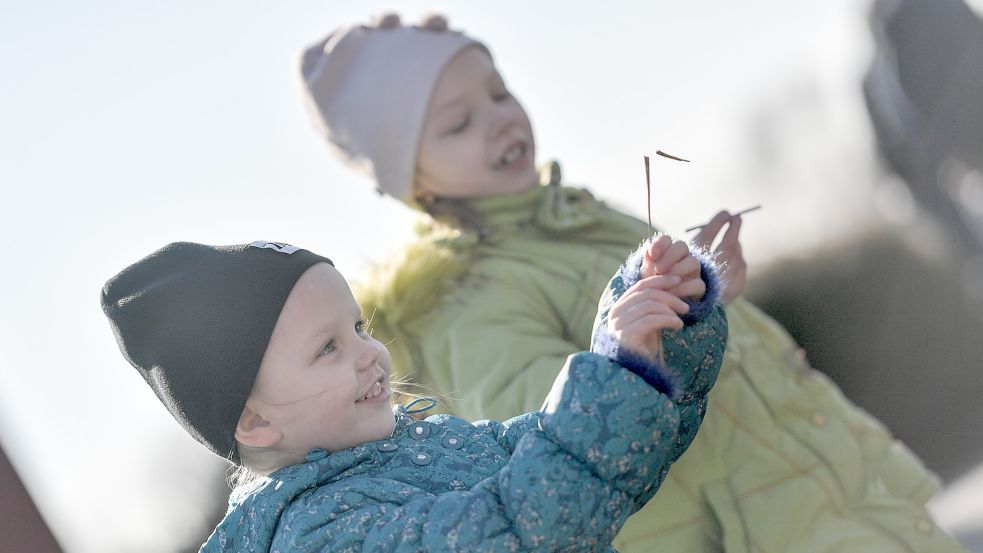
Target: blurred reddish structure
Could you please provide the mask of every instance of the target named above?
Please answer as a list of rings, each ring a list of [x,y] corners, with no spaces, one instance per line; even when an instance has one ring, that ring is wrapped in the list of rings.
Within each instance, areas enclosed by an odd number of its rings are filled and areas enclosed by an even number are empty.
[[[6,455],[0,446],[0,510],[0,552],[61,553],[62,550],[51,533]]]

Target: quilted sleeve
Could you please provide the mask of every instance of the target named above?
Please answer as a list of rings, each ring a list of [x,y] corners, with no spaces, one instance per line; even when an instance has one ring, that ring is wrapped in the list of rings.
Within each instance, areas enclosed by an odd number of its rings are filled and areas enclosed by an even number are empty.
[[[623,347],[607,329],[609,312],[614,303],[633,285],[639,280],[644,251],[650,246],[645,241],[612,278],[600,300],[592,338],[592,351],[610,358],[641,377],[652,386],[669,396],[678,407],[681,417],[676,446],[670,460],[676,460],[693,440],[705,413],[708,393],[715,381],[726,344],[728,330],[726,316],[720,301],[722,285],[716,265],[709,254],[693,249],[701,264],[701,275],[706,284],[707,291],[701,301],[689,302],[690,310],[684,318],[684,327],[678,331],[663,331],[663,363],[654,362],[646,357]]]

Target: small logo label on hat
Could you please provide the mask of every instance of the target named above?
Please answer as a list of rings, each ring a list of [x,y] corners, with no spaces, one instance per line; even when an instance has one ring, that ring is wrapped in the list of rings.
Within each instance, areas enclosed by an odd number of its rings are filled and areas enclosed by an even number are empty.
[[[248,246],[263,249],[271,249],[284,254],[291,254],[301,249],[285,243],[261,241],[255,241]]]

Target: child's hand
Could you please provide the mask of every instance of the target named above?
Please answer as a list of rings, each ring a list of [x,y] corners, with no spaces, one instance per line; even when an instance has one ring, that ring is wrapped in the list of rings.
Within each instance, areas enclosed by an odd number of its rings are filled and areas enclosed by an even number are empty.
[[[706,285],[701,276],[701,268],[699,260],[691,254],[688,243],[680,240],[673,241],[668,235],[661,235],[652,242],[650,247],[645,253],[641,271],[642,278],[658,275],[674,275],[680,277],[681,283],[668,291],[680,298],[685,298],[697,301],[703,297],[706,291]]]
[[[742,293],[746,283],[747,265],[742,253],[739,237],[742,221],[740,215],[732,216],[728,211],[720,211],[707,223],[693,239],[693,243],[700,247],[709,249],[725,224],[729,226],[715,249],[716,259],[721,268],[721,275],[726,283],[721,298],[722,304],[727,305]]]
[[[657,361],[661,356],[661,329],[681,329],[684,325],[679,315],[689,312],[689,306],[677,296],[666,290],[681,286],[682,278],[676,275],[644,277],[626,291],[611,307],[608,317],[608,326],[610,331],[623,347]]]

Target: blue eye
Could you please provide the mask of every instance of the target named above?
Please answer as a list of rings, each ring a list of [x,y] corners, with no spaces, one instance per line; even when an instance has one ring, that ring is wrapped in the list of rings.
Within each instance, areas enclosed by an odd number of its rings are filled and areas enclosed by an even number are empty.
[[[320,357],[334,353],[337,349],[337,344],[335,339],[331,337],[325,344],[318,353],[317,356]],[[357,335],[365,339],[369,338],[371,335],[364,320],[360,320],[355,323],[354,328]]]
[[[336,349],[336,344],[333,338],[328,340],[328,341],[318,353],[318,357],[326,355],[333,353]]]

